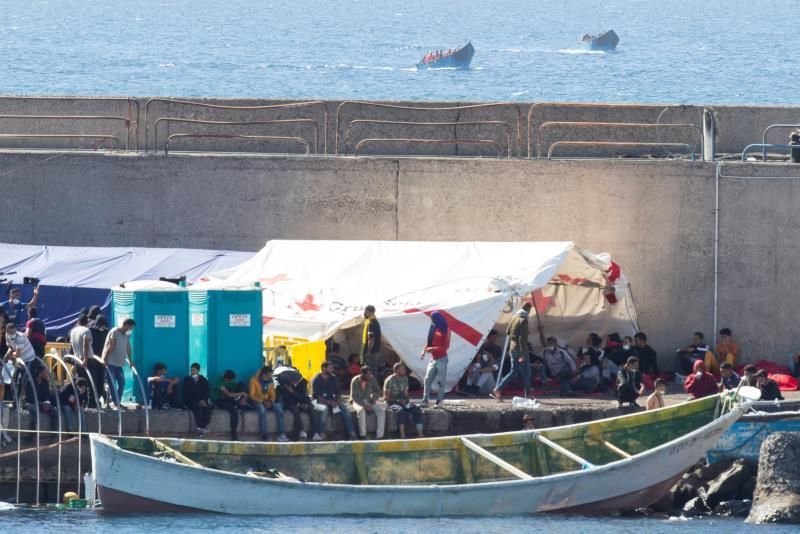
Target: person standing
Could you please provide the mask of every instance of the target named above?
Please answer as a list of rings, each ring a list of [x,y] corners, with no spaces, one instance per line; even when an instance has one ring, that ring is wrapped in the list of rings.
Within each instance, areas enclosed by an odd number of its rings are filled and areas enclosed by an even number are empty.
[[[510,372],[503,377],[491,395],[502,403],[502,390],[510,381],[519,376],[523,384],[524,395],[527,399],[530,390],[531,376],[530,363],[527,353],[529,329],[528,321],[529,313],[532,307],[531,302],[526,302],[514,316],[508,325],[506,333],[509,338],[509,352],[512,366]]]
[[[88,315],[81,315],[78,320],[78,324],[70,331],[70,342],[72,354],[81,361],[84,367],[88,366],[89,361],[93,355],[93,341],[90,329],[87,327],[89,320]]]
[[[132,368],[130,336],[135,326],[135,321],[129,318],[124,320],[121,326],[112,328],[108,334],[101,358],[107,369],[107,378],[113,401],[116,405],[120,406],[125,387],[124,367],[126,360]]]
[[[184,378],[183,385],[183,397],[185,405],[193,414],[197,429],[200,434],[204,435],[208,432],[207,427],[211,419],[213,407],[210,402],[210,386],[207,379],[200,372],[200,364],[195,362],[191,364],[190,371],[190,375]]]
[[[437,382],[437,395],[436,406],[439,407],[443,403],[446,387],[446,379],[448,360],[448,351],[450,344],[450,330],[446,319],[440,311],[434,311],[431,315],[431,322],[426,345],[419,358],[424,359],[429,352],[432,358],[426,369],[422,402],[422,406],[428,406],[433,383]]]
[[[47,343],[46,332],[46,328],[44,322],[39,318],[37,309],[35,306],[31,306],[28,311],[29,318],[25,326],[25,333],[32,345],[37,356],[43,358],[45,354],[45,348]]]
[[[21,291],[19,287],[11,288],[8,295],[8,300],[2,303],[2,305],[6,312],[7,318],[7,322],[16,324],[19,327],[24,327],[27,320],[27,310],[37,305],[39,293],[39,287],[37,283],[33,290],[33,298],[27,303],[21,302]]]
[[[86,366],[87,374],[91,376],[92,383],[97,390],[97,394],[107,403],[107,398],[105,394],[104,382],[104,375],[105,369],[100,357],[102,354],[109,332],[107,319],[101,314],[96,316],[95,321],[93,326],[88,325],[92,338],[92,350]],[[94,399],[94,393],[91,392],[88,407],[93,408],[99,406],[99,399]]]
[[[362,334],[362,343],[360,355],[360,361],[361,365],[369,365],[376,377],[380,363],[380,351],[382,339],[380,324],[375,315],[375,308],[372,304],[365,307],[363,314],[365,319]]]
[[[385,431],[385,421],[386,407],[382,400],[380,388],[372,370],[367,366],[363,366],[359,376],[354,377],[351,383],[350,396],[356,411],[359,428],[359,433],[361,438],[366,438],[367,434],[366,418],[368,413],[374,413],[376,418],[376,439],[382,439]]]
[[[393,367],[393,374],[388,377],[384,383],[384,399],[387,403],[390,410],[394,413],[397,420],[397,424],[401,439],[406,439],[405,427],[411,419],[416,427],[417,438],[423,438],[422,412],[420,408],[412,403],[410,399],[408,390],[409,386],[406,366],[401,362],[396,362]]]
[[[349,411],[341,401],[339,384],[332,364],[326,361],[321,364],[321,371],[312,378],[312,399],[316,403],[315,407],[317,414],[317,432],[312,436],[312,441],[320,441],[325,439],[325,432],[327,420],[329,413],[340,413],[348,436],[352,439],[356,439],[352,418]]]

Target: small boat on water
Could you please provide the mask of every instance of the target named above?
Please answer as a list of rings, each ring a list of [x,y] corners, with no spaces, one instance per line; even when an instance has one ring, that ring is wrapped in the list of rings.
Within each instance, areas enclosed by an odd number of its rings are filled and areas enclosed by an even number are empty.
[[[584,47],[594,51],[610,51],[615,50],[620,39],[613,29],[599,35],[595,35],[585,34],[582,38],[581,42]]]
[[[475,50],[470,41],[461,48],[454,50],[428,52],[416,66],[420,70],[435,68],[446,68],[467,69],[474,55]]]
[[[709,451],[707,457],[711,464],[723,459],[744,459],[754,462],[758,462],[761,445],[768,435],[777,432],[791,432],[800,433],[800,401],[762,401],[753,403],[747,413],[729,429]]]
[[[290,443],[233,442],[91,435],[93,474],[105,514],[157,512],[212,512],[234,514],[293,515],[374,515],[420,517],[525,514],[544,512],[602,514],[649,505],[659,499],[697,461],[741,415],[749,403],[735,404],[732,395],[710,397],[661,409],[560,427],[495,434],[377,441]]]

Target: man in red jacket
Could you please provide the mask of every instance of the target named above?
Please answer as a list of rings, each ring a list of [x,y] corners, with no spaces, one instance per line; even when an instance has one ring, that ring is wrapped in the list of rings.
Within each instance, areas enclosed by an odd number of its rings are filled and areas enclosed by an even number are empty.
[[[440,312],[436,311],[431,314],[431,323],[425,348],[422,352],[420,358],[424,359],[428,353],[433,357],[427,368],[424,380],[424,390],[421,405],[426,407],[429,401],[431,388],[434,381],[438,383],[436,407],[441,406],[445,395],[447,366],[448,360],[447,354],[450,343],[450,331],[446,318]]]
[[[710,373],[706,372],[704,361],[698,360],[693,363],[693,373],[686,377],[684,384],[685,391],[691,395],[695,400],[703,397],[714,395],[718,393],[718,386],[715,377]]]

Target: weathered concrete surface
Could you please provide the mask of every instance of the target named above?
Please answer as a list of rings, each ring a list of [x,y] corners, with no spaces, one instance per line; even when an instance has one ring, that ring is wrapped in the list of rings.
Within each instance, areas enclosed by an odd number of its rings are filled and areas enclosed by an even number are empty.
[[[785,523],[800,524],[800,435],[786,432],[780,432],[768,436],[762,444],[760,451],[757,482],[751,512],[746,521],[756,523]]]

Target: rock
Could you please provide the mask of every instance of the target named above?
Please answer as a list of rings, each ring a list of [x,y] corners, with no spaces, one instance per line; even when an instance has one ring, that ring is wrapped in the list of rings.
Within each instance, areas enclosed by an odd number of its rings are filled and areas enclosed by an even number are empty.
[[[674,490],[674,506],[677,508],[682,508],[685,504],[698,495],[698,490],[704,488],[704,484],[694,473],[690,473],[678,482]]]
[[[705,492],[705,501],[709,509],[714,510],[718,504],[735,498],[741,488],[752,476],[752,470],[751,466],[741,459],[735,461],[729,469],[722,473],[711,482]]]
[[[750,479],[744,483],[740,489],[736,499],[743,500],[748,500],[752,501],[756,485],[757,478],[755,475],[750,477]]]
[[[676,507],[674,502],[675,498],[675,495],[674,491],[670,491],[660,499],[651,505],[651,507],[655,513],[660,513],[669,514],[673,512]]]
[[[698,496],[693,498],[686,503],[683,508],[682,513],[683,517],[696,517],[705,515],[709,511],[704,502],[702,498]]]
[[[734,464],[734,459],[723,459],[712,464],[698,467],[693,470],[693,473],[700,481],[707,482],[715,479],[730,468]]]
[[[731,500],[719,503],[713,510],[716,515],[732,517],[746,517],[748,514],[752,506],[752,501],[748,500]]]
[[[760,448],[757,482],[754,494],[753,506],[746,521],[754,523],[772,522],[800,524],[800,434],[779,432],[767,436]]]

